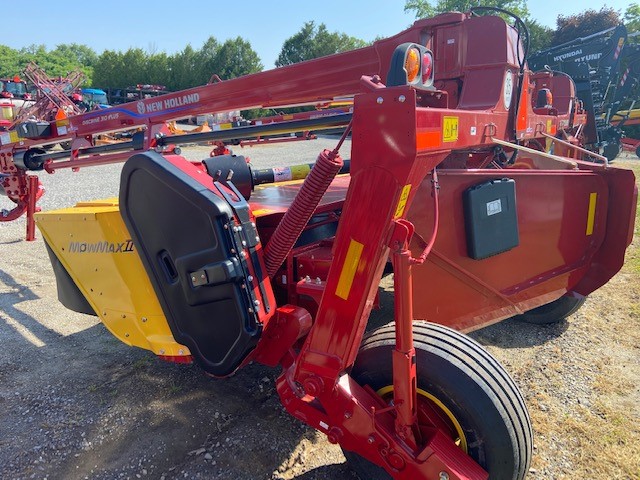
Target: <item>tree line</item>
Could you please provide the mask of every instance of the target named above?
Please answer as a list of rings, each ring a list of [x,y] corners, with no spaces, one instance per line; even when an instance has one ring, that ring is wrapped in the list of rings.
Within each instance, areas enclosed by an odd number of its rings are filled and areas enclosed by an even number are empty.
[[[10,78],[20,73],[29,62],[36,62],[50,77],[64,76],[70,71],[80,69],[88,77],[84,85],[105,88],[118,88],[141,84],[165,85],[168,90],[177,91],[207,83],[214,74],[224,80],[261,71],[264,67],[258,55],[247,40],[239,36],[221,43],[211,35],[200,48],[194,48],[189,44],[180,51],[173,54],[162,52],[149,52],[139,48],[131,48],[125,51],[106,50],[99,55],[87,45],[59,45],[54,49],[48,51],[44,45],[33,45],[19,49],[14,49],[0,44],[0,78]],[[309,21],[304,24],[300,31],[285,41],[276,62],[276,67],[365,46],[366,42],[339,32],[330,32],[325,25]]]
[[[87,78],[85,86],[121,88],[138,84],[151,84],[164,85],[169,90],[175,91],[206,84],[215,73],[222,79],[229,79],[263,70],[264,66],[249,42],[239,36],[221,43],[212,35],[197,49],[189,45],[172,55],[162,52],[149,52],[139,48],[131,48],[126,51],[105,50],[100,55],[86,45],[62,44],[49,51],[44,45],[32,45],[17,50],[0,44],[0,77],[11,77],[20,73],[29,62],[34,61],[51,76],[63,76],[73,70],[82,70]],[[577,15],[558,17],[556,30],[541,25],[529,15],[526,0],[483,0],[481,5],[502,8],[521,16],[530,31],[532,52],[600,31],[624,22],[631,33],[640,30],[640,8],[637,3],[630,4],[623,14],[605,6],[599,11],[589,10]],[[308,21],[297,33],[285,40],[275,63],[277,67],[366,46],[365,41],[340,32],[330,32],[325,24]],[[447,11],[466,11],[479,4],[479,0],[405,0],[405,11],[413,12],[417,18],[425,18]]]

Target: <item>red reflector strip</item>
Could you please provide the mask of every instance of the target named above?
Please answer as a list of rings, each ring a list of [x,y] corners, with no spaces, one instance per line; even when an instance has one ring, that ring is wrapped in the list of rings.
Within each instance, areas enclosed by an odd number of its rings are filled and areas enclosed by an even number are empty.
[[[416,132],[416,146],[418,150],[441,146],[440,131],[430,131],[426,132]]]
[[[162,355],[158,355],[158,359],[159,358],[164,361],[176,363],[181,364],[189,364],[193,363],[193,357],[190,355],[176,356]]]

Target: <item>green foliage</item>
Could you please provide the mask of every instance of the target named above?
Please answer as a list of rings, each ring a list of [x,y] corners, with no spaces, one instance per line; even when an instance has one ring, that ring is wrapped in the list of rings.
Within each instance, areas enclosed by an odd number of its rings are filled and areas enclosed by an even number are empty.
[[[322,22],[317,28],[313,21],[309,21],[304,24],[300,31],[285,41],[278,57],[275,63],[277,67],[288,65],[320,57],[363,47],[368,44],[364,41],[347,35],[343,33],[328,31],[326,25]]]
[[[167,87],[167,89],[175,91],[185,89],[206,82],[201,80],[198,52],[191,47],[191,45],[187,45],[183,50],[168,58],[168,64],[167,81],[160,83]]]
[[[227,40],[218,50],[215,57],[215,68],[214,73],[224,80],[262,71],[263,67],[257,54],[252,48],[250,43],[239,37],[233,39]]]
[[[631,3],[627,8],[624,14],[624,22],[626,26],[629,33],[632,33],[640,31],[640,6],[636,3]]]
[[[97,55],[92,49],[84,45],[72,44],[68,45],[59,45],[49,52],[44,45],[31,45],[18,50],[0,44],[0,77],[12,77],[16,75],[20,75],[29,62],[36,62],[50,76],[54,77],[67,75],[70,71],[82,70],[88,78],[85,83],[90,84]]]
[[[587,36],[616,26],[622,23],[619,13],[611,7],[603,7],[598,11],[591,9],[585,11],[579,14],[568,16],[558,16],[557,21],[557,28],[553,36],[552,45],[559,45],[578,38]]]
[[[157,84],[166,86],[170,90],[176,91],[206,84],[214,73],[224,79],[232,78],[260,71],[263,68],[258,56],[249,43],[240,37],[227,41],[222,45],[213,37],[209,37],[198,51],[189,45],[179,52],[170,56],[163,52],[150,54],[140,49],[132,48],[124,52],[105,51],[98,59],[94,68],[94,84],[106,88],[117,88],[141,84]]]
[[[542,25],[536,21],[528,19],[524,21],[529,31],[530,39],[530,54],[550,47],[554,32],[551,28]]]
[[[528,10],[526,0],[436,0],[434,3],[427,0],[405,0],[404,12],[414,12],[417,19],[431,17],[441,13],[453,11],[467,12],[473,7],[483,6],[486,7],[497,7],[513,13],[524,19],[528,17]]]

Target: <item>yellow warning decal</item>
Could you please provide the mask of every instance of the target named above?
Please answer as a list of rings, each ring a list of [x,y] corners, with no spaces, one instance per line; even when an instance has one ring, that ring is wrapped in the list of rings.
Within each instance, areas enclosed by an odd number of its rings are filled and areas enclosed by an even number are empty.
[[[594,229],[596,206],[597,196],[597,192],[590,193],[589,202],[588,214],[586,230],[586,235],[589,236],[593,234]]]
[[[401,217],[404,212],[409,195],[411,188],[411,184],[408,184],[403,187],[399,201],[393,217],[395,219]]]
[[[458,132],[459,118],[454,116],[443,116],[443,142],[452,142],[458,140]]]
[[[253,215],[257,217],[266,215],[271,213],[275,211],[275,210],[270,209],[266,208],[262,208],[264,209],[259,209],[252,211]]]
[[[339,279],[335,294],[346,301],[350,292],[364,246],[363,244],[352,239],[351,239]]]

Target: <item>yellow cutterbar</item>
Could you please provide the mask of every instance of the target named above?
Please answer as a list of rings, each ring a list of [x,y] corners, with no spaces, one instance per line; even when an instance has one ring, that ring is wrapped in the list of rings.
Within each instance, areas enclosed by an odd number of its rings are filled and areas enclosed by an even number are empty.
[[[45,240],[67,271],[88,302],[111,333],[128,345],[136,346],[153,351],[156,355],[179,356],[191,355],[188,348],[175,341],[152,286],[119,212],[117,198],[90,202],[78,203],[75,207],[36,214],[36,222]]]

